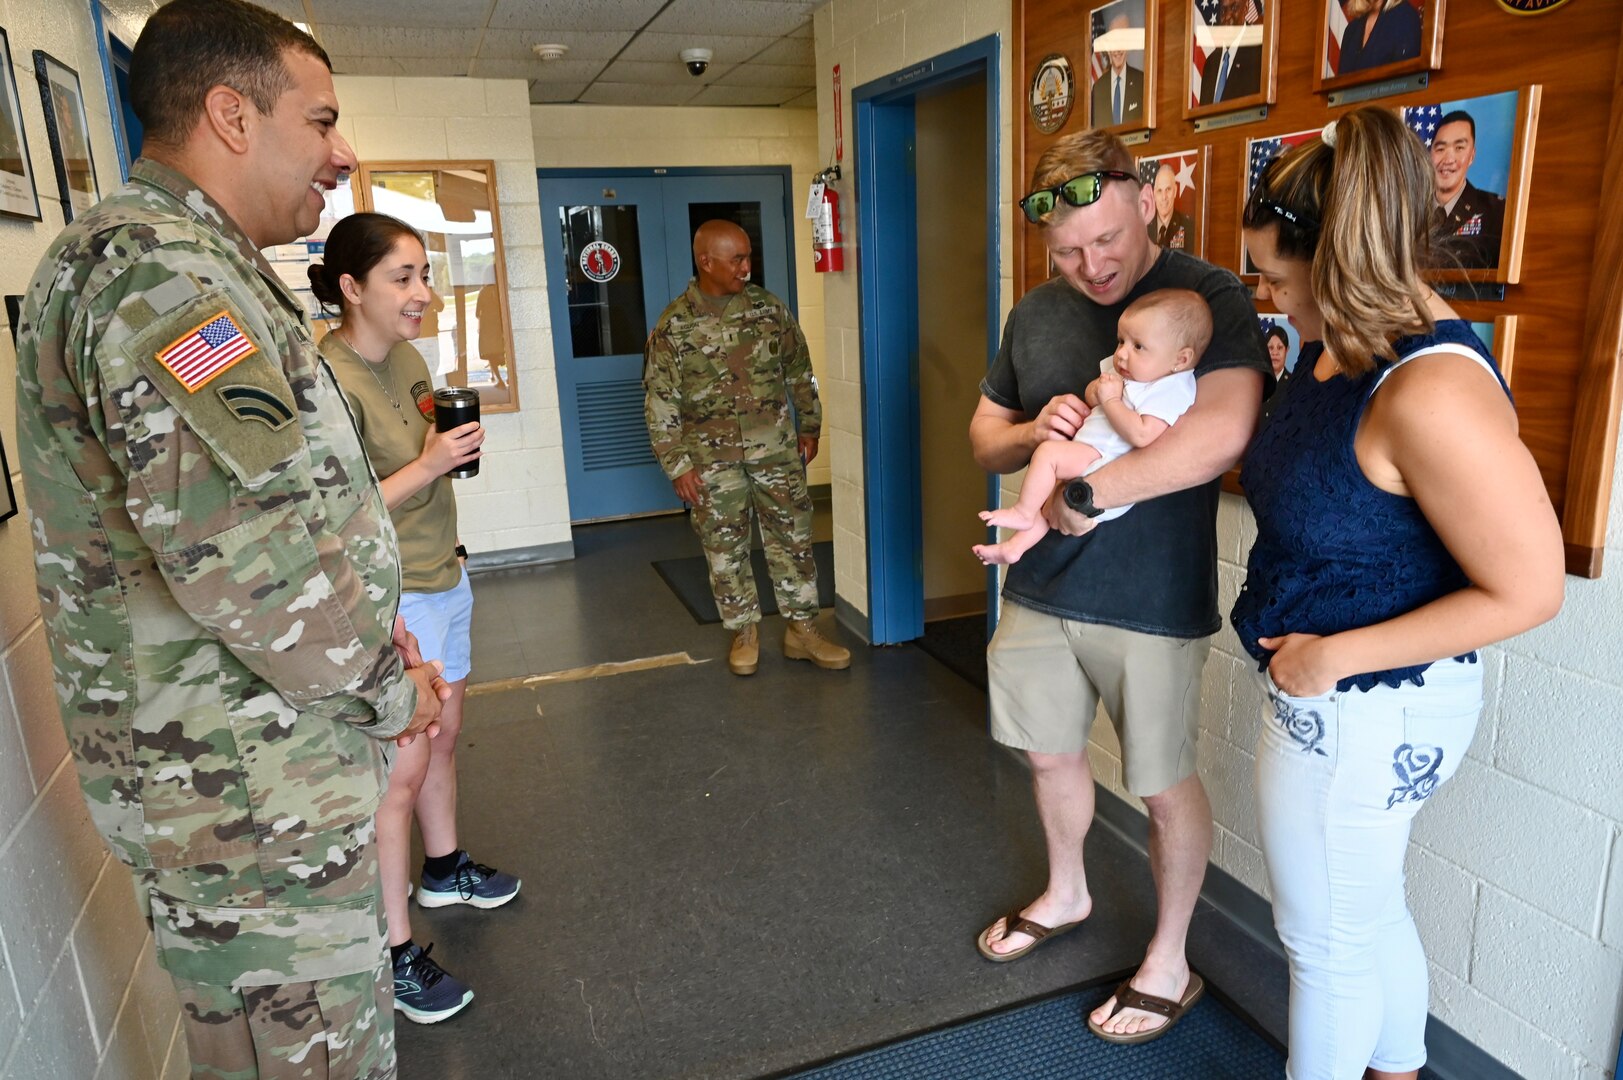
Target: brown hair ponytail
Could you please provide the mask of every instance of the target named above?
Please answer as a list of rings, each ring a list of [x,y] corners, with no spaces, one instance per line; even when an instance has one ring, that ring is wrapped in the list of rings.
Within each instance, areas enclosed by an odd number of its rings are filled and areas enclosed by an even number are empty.
[[[1372,369],[1376,357],[1396,359],[1391,347],[1396,338],[1419,329],[1429,332],[1435,325],[1424,303],[1423,273],[1430,260],[1430,225],[1435,199],[1432,165],[1422,144],[1393,111],[1369,105],[1339,117],[1325,139],[1315,139],[1292,148],[1269,165],[1247,204],[1243,225],[1251,230],[1278,224],[1278,253],[1288,258],[1311,258],[1311,288],[1324,320],[1324,346],[1339,368],[1350,375]]]

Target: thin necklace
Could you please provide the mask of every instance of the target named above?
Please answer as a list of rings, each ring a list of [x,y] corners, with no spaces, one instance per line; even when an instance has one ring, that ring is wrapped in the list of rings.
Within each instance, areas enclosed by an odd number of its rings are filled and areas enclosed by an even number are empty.
[[[397,396],[381,378],[378,374],[375,366],[361,354],[348,337],[336,328],[333,332],[339,335],[340,339],[362,360],[363,365],[370,373],[399,417],[403,425],[408,425]],[[389,362],[386,355],[382,366],[388,366]]]

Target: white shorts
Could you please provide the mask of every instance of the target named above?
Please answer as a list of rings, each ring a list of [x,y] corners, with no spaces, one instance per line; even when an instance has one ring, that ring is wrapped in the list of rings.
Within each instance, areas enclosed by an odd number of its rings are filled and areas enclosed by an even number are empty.
[[[449,683],[468,677],[471,669],[471,616],[474,599],[465,569],[457,585],[451,589],[436,593],[402,592],[398,612],[405,621],[407,630],[416,636],[423,660],[440,660],[444,666],[442,677]]]

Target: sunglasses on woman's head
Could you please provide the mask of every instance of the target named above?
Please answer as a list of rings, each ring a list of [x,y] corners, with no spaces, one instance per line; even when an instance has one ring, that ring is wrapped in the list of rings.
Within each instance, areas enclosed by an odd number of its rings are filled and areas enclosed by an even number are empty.
[[[1030,223],[1039,223],[1043,217],[1052,212],[1061,200],[1073,207],[1084,207],[1092,204],[1100,198],[1106,180],[1126,180],[1140,182],[1140,178],[1132,173],[1118,170],[1100,170],[1075,176],[1058,185],[1032,192],[1019,201],[1019,205]]]

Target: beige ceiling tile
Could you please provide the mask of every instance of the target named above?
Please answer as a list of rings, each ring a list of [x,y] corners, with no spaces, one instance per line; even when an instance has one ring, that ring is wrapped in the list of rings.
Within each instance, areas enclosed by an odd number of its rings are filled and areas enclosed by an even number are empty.
[[[433,59],[429,58],[351,57],[335,55],[331,57],[334,74],[343,75],[434,76],[454,76],[467,74],[470,61],[465,58]]]
[[[478,53],[480,59],[534,59],[533,45],[545,43],[565,44],[570,49],[565,55],[566,60],[608,60],[620,53],[632,36],[633,31],[560,31],[548,33],[537,31],[515,31],[504,28],[493,28],[486,31]]]
[[[479,30],[444,28],[427,28],[391,26],[363,27],[331,25],[323,28],[323,43],[330,53],[347,56],[414,57],[471,57],[479,41]]]
[[[620,83],[661,84],[683,84],[695,89],[716,80],[724,73],[733,69],[728,65],[713,64],[703,76],[696,77],[690,74],[684,64],[679,61],[664,63],[630,61],[622,59],[614,62],[600,76],[604,81]]]
[[[532,104],[567,103],[574,102],[586,88],[586,82],[568,83],[554,83],[532,82],[529,91],[529,98]]]
[[[533,58],[527,61],[518,60],[480,59],[473,62],[472,73],[476,78],[518,78],[552,84],[589,82],[603,70],[605,62],[601,60],[579,60],[569,59],[545,63]]]
[[[680,51],[690,47],[706,47],[713,51],[713,64],[727,64],[738,63],[749,59],[772,45],[776,39],[768,36],[746,36],[712,33],[666,33],[644,32],[632,40],[620,58],[625,60],[680,63]]]
[[[794,86],[803,88],[814,87],[816,83],[815,69],[810,66],[783,66],[751,62],[735,67],[715,81],[724,85],[765,87],[770,86]]]
[[[644,27],[659,11],[667,0],[592,0],[590,4],[575,0],[498,0],[488,25],[495,27],[547,30],[635,30]]]
[[[815,0],[673,0],[648,27],[649,31],[665,33],[713,33],[721,29],[736,35],[778,37],[788,34],[810,20],[812,10],[819,5]]]
[[[817,105],[817,94],[814,88],[782,104],[787,108],[794,108],[815,109]]]
[[[588,103],[614,105],[674,106],[688,103],[701,88],[697,84],[690,86],[679,84],[647,85],[595,82],[582,94],[580,100]]]
[[[692,99],[688,104],[708,106],[777,106],[800,94],[804,87],[767,87],[712,85],[703,89],[701,93]]]
[[[477,28],[483,26],[490,0],[308,0],[317,25]],[[295,21],[304,21],[304,15],[300,14]]]
[[[754,62],[785,65],[815,65],[815,43],[809,38],[786,37],[781,39],[751,58]]]

